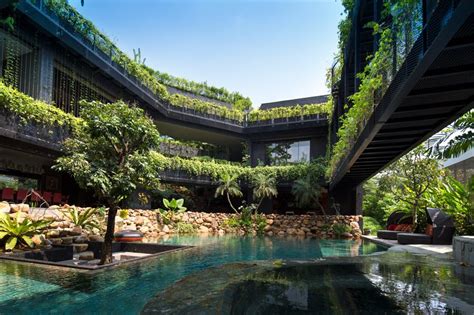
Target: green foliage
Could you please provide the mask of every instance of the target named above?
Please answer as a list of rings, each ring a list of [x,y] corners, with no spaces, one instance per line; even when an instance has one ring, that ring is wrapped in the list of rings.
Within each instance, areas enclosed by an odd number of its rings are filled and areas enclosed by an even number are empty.
[[[252,204],[246,205],[245,203],[239,207],[237,214],[233,217],[228,218],[224,223],[227,227],[232,228],[236,228],[241,229],[247,232],[254,230],[259,234],[263,233],[266,225],[266,220],[264,215],[257,212],[257,204]]]
[[[351,229],[348,225],[341,223],[336,223],[332,225],[332,230],[334,234],[337,237],[341,237],[344,233],[348,233],[352,230]]]
[[[162,202],[163,202],[164,209],[162,208],[158,208],[159,212],[164,224],[169,224],[173,222],[175,215],[180,213],[184,213],[187,209],[184,205],[184,199],[177,199],[173,198],[170,200],[163,198]]]
[[[196,230],[192,224],[183,222],[178,222],[176,225],[176,230],[178,234],[192,234],[196,232]]]
[[[57,126],[64,126],[70,128],[78,125],[81,120],[69,114],[54,106],[32,98],[10,86],[6,85],[3,81],[0,81],[0,110],[13,114],[20,119],[20,123],[25,124],[32,122],[37,123],[48,127]]]
[[[139,63],[134,61],[124,53],[105,35],[100,32],[91,21],[86,19],[70,5],[68,4],[67,0],[48,0],[44,2],[48,9],[55,13],[59,18],[70,25],[87,42],[101,50],[104,54],[111,56],[113,61],[123,67],[128,74],[137,78],[154,93],[158,96],[166,99],[168,93],[163,85]]]
[[[253,195],[255,199],[260,199],[257,206],[257,210],[259,209],[262,202],[265,198],[272,198],[277,196],[278,194],[277,186],[276,182],[276,178],[262,173],[257,173],[252,177]]]
[[[236,228],[240,227],[240,222],[238,217],[229,217],[224,221],[224,225],[225,225],[230,228]]]
[[[188,209],[182,205],[184,205],[184,199],[177,199],[177,200],[173,198],[172,199],[171,201],[165,198],[163,198],[163,204],[166,209],[177,213],[182,213],[186,211]]]
[[[443,158],[445,159],[457,157],[470,149],[474,148],[474,110],[471,110],[462,116],[455,122],[453,126],[454,130],[461,133],[450,140],[446,148],[437,152],[438,158]],[[449,132],[443,140],[447,140],[451,135]]]
[[[236,175],[231,175],[227,173],[222,173],[220,180],[220,184],[217,188],[215,194],[216,198],[220,196],[226,195],[228,201],[230,206],[234,211],[234,212],[238,213],[237,209],[234,206],[231,201],[231,197],[242,197],[243,195],[241,191],[239,183],[237,182],[238,176]]]
[[[245,97],[247,98],[241,98],[234,102],[232,108],[238,110],[242,111],[249,110],[251,109],[252,103],[250,99],[251,98]]]
[[[295,198],[296,203],[298,207],[303,208],[307,207],[311,208],[316,204],[322,211],[325,215],[325,211],[319,200],[321,193],[321,188],[317,181],[313,180],[311,174],[309,174],[302,178],[297,179],[293,184],[292,189],[292,193]]]
[[[377,231],[380,230],[384,229],[381,224],[381,222],[376,220],[376,219],[369,216],[364,216],[363,219],[364,229],[370,229],[371,231],[371,235],[376,235]]]
[[[100,224],[97,218],[97,208],[87,208],[80,210],[75,207],[69,207],[63,212],[66,217],[76,226],[80,227],[85,230],[91,230],[94,228],[100,229]]]
[[[363,215],[372,217],[383,226],[388,216],[396,210],[401,210],[415,216],[420,231],[424,225],[426,207],[439,208],[453,216],[458,234],[472,234],[474,224],[473,201],[474,195],[473,178],[465,186],[450,176],[448,171],[444,170],[437,161],[426,156],[423,149],[419,147],[403,157],[382,173],[366,182],[364,188]]]
[[[56,162],[55,169],[69,173],[82,189],[90,190],[109,207],[107,222],[107,229],[100,264],[112,263],[112,244],[114,229],[114,221],[120,203],[130,197],[139,188],[152,189],[159,186],[158,172],[149,153],[159,145],[159,135],[152,120],[145,116],[143,110],[120,101],[109,104],[102,104],[98,102],[87,102],[81,101],[81,116],[84,123],[79,125],[68,140],[64,141],[64,156],[59,157]]]
[[[57,159],[55,169],[70,173],[75,179],[82,189],[92,189],[97,196],[111,204],[118,204],[123,200],[127,198],[140,186],[153,188],[158,185],[157,173],[150,161],[150,150],[157,147],[159,135],[153,122],[143,114],[143,110],[120,101],[110,104],[102,104],[98,102],[87,102],[81,101],[81,116],[85,123],[78,128],[71,138],[65,141],[64,146],[65,155]]]
[[[424,147],[418,147],[397,161],[394,165],[390,167],[390,171],[397,177],[399,178],[399,184],[397,198],[408,206],[412,214],[414,227],[416,228],[418,224],[418,216],[425,214],[426,203],[424,203],[422,198],[430,187],[434,187],[441,177],[442,171],[437,161],[426,157]]]
[[[345,107],[349,109],[341,118],[341,123],[337,132],[338,140],[332,147],[331,156],[326,175],[330,180],[334,174],[338,166],[354,145],[356,140],[383,94],[388,87],[393,76],[393,47],[394,41],[404,41],[396,47],[403,47],[403,51],[396,51],[397,70],[401,64],[414,43],[414,37],[420,27],[417,22],[422,20],[419,0],[385,0],[384,16],[391,15],[392,24],[388,25],[371,22],[367,26],[373,29],[374,36],[379,36],[378,48],[373,56],[369,56],[370,61],[361,73],[356,75],[361,82],[358,91],[349,97],[349,102]],[[340,44],[345,45],[349,32],[350,11],[353,7],[353,1],[347,1],[346,10],[349,14],[347,20],[340,24]],[[343,59],[341,54],[339,61]]]
[[[230,109],[224,106],[218,105],[214,103],[201,100],[196,98],[192,98],[179,94],[173,94],[168,97],[168,101],[174,106],[193,110],[199,113],[203,114],[216,116],[238,122],[243,122],[244,118],[244,114],[242,111],[235,109]]]
[[[245,205],[240,206],[238,210],[239,210],[239,217],[238,215],[239,224],[240,228],[241,228],[247,231],[251,229],[253,226],[253,218],[252,214],[256,211],[256,205],[254,204],[247,205],[243,204]]]
[[[249,121],[252,122],[268,120],[284,118],[301,117],[313,115],[318,114],[327,114],[331,113],[332,109],[332,105],[328,103],[319,104],[297,105],[289,107],[278,107],[270,109],[262,110],[254,110],[249,113]]]
[[[125,220],[126,219],[129,217],[129,210],[127,209],[121,209],[123,210],[119,210],[118,215],[119,213],[119,217]]]
[[[427,199],[429,206],[440,208],[454,218],[457,233],[461,235],[474,235],[474,177],[471,177],[470,181],[465,185],[464,185],[448,174],[438,182],[438,185],[430,187],[424,197]]]
[[[243,110],[249,110],[252,104],[249,98],[244,97],[236,92],[230,92],[223,88],[210,87],[206,82],[202,83],[191,81],[154,70],[144,65],[140,50],[134,52],[134,60],[121,51],[108,37],[100,32],[91,21],[87,20],[68,4],[67,0],[45,0],[47,8],[53,12],[61,19],[72,26],[77,33],[81,35],[83,39],[96,47],[109,56],[130,75],[135,77],[161,99],[175,106],[194,110],[200,114],[213,115],[236,122],[242,123],[244,119]],[[254,121],[303,116],[316,114],[329,113],[332,108],[327,105],[316,104],[300,106],[288,107],[270,110],[255,110],[250,113],[249,120]],[[193,93],[232,104],[230,109],[224,106],[179,94],[170,95],[163,84]]]
[[[257,233],[262,234],[264,233],[264,228],[266,227],[267,223],[266,224],[266,219],[263,214],[257,213],[255,213],[254,216],[254,222],[257,232]]]
[[[244,97],[237,92],[230,92],[223,87],[219,88],[208,85],[207,82],[197,82],[173,76],[169,74],[157,71],[153,75],[163,84],[198,95],[228,103],[233,105],[234,108],[242,111],[251,107],[252,104],[250,99]]]
[[[34,244],[31,238],[33,236],[40,233],[50,225],[51,221],[47,220],[32,220],[28,217],[24,218],[20,218],[20,212],[18,212],[15,217],[11,218],[8,214],[0,213],[0,239],[5,239],[5,250],[11,250],[18,246],[18,247],[25,246],[33,247]]]
[[[364,194],[363,203],[363,212],[364,216],[372,217],[378,222],[383,225],[385,225],[386,220],[391,213],[397,210],[401,210],[408,213],[410,210],[407,204],[399,201],[397,197],[399,193],[399,187],[401,186],[400,179],[394,174],[388,171],[386,171],[367,181],[363,187]]]

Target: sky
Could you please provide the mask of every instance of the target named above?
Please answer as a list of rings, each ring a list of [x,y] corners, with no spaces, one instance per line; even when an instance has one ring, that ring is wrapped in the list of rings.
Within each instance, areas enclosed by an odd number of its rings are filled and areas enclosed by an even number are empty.
[[[202,0],[85,0],[83,8],[78,0],[69,1],[80,13],[90,20],[125,52],[133,58],[133,49],[140,48],[142,57],[146,58],[145,64],[157,70],[188,79],[236,91],[251,98],[255,108],[262,103],[324,94],[328,93],[325,83],[326,69],[330,67],[337,47],[337,24],[341,18],[342,6],[339,0]]]

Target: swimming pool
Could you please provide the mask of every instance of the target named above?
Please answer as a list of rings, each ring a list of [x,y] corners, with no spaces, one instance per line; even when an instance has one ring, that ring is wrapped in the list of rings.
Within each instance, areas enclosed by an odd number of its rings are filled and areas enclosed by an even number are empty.
[[[325,260],[309,262],[296,262],[288,261],[280,265],[266,261],[228,264],[222,266],[210,268],[186,277],[175,284],[162,291],[145,306],[143,314],[323,314],[474,314],[474,283],[456,274],[457,265],[448,259],[417,255],[387,252],[380,255],[353,257],[337,257]]]
[[[337,240],[321,240],[309,239],[225,236],[226,237],[174,237],[162,242],[170,244],[199,245],[192,249],[171,253],[140,263],[98,272],[93,274],[51,267],[40,267],[29,264],[22,264],[11,262],[0,262],[0,309],[2,313],[16,313],[40,314],[49,313],[68,314],[87,313],[116,314],[138,314],[147,302],[158,293],[184,277],[201,270],[229,263],[246,261],[288,259],[293,260],[315,260],[331,256],[354,256],[386,250],[384,248],[367,241]]]

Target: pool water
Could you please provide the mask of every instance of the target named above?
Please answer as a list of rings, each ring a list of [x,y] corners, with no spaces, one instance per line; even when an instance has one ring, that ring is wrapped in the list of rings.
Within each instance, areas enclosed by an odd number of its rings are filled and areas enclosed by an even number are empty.
[[[0,312],[8,314],[42,314],[46,313],[57,314],[99,313],[104,314],[138,314],[147,302],[157,294],[184,277],[205,269],[230,263],[260,260],[317,260],[332,256],[356,256],[385,250],[386,249],[368,241],[336,240],[320,240],[310,239],[227,236],[223,237],[174,237],[161,242],[171,244],[198,245],[194,248],[167,254],[139,263],[116,267],[110,270],[88,273],[60,268],[39,266],[4,261],[0,263]]]
[[[310,262],[286,262],[278,265],[265,261],[249,263],[234,263],[208,269],[191,275],[162,291],[145,306],[144,313],[189,314],[470,314],[474,314],[474,282],[465,281],[456,275],[456,265],[449,261],[424,256],[389,252],[381,255],[357,257],[342,257]]]

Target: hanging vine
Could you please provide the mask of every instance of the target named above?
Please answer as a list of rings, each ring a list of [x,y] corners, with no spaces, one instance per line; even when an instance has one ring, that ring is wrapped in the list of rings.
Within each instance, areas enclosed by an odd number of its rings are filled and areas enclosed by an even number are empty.
[[[361,82],[358,91],[347,98],[352,105],[340,119],[341,123],[337,132],[338,140],[332,147],[330,159],[326,175],[330,180],[338,166],[352,148],[370,116],[388,87],[396,72],[411,49],[421,29],[421,4],[419,0],[385,0],[382,21],[381,23],[371,22],[365,25],[373,30],[373,36],[379,35],[378,48],[373,55],[369,57],[370,61],[361,73],[356,74]],[[348,103],[344,107],[349,108]],[[394,47],[397,48],[394,54]]]

